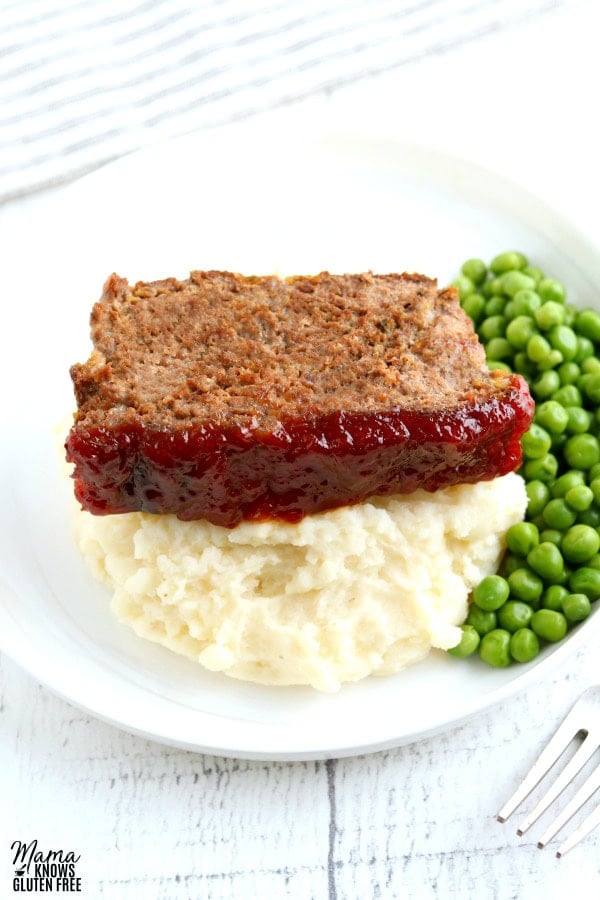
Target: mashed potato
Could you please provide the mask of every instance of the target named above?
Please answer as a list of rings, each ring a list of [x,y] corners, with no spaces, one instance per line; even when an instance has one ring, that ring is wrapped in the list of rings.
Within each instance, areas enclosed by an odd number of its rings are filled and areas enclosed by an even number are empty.
[[[446,649],[457,644],[471,588],[498,565],[506,529],[523,517],[527,500],[522,479],[513,473],[494,481],[454,487],[431,494],[420,491],[408,497],[374,498],[368,502],[308,517],[296,524],[274,521],[242,524],[231,530],[202,521],[180,522],[175,516],[138,513],[99,517],[78,511],[75,537],[94,574],[114,591],[112,606],[118,618],[141,635],[214,670],[242,679],[276,685],[307,684],[324,691],[336,691],[342,682],[395,672],[423,658],[431,647]]]

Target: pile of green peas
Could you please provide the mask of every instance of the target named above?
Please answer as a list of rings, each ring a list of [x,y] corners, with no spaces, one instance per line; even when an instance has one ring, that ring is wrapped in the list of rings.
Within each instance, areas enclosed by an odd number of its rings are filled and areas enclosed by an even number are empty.
[[[498,574],[487,576],[475,587],[459,645],[447,652],[462,659],[477,651],[484,662],[496,667],[534,660],[543,645],[563,640],[570,627],[589,616],[592,604],[600,595],[600,356],[600,316],[594,309],[578,309],[567,303],[565,286],[530,264],[523,253],[510,251],[497,255],[488,266],[480,259],[467,259],[454,283],[462,306],[473,321],[490,368],[519,373],[527,380],[536,405],[533,423],[522,439],[523,462],[519,471],[525,480],[528,502],[525,520],[511,527],[506,534],[506,552]]]

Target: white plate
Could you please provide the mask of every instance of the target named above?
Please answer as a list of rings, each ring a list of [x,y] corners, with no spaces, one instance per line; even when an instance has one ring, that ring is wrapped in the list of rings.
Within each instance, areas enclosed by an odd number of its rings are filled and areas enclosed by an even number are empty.
[[[71,702],[104,719],[136,733],[186,748],[236,756],[288,759],[324,758],[368,751],[408,742],[462,720],[546,674],[599,628],[596,614],[558,647],[546,649],[532,666],[490,670],[477,661],[459,662],[439,653],[395,677],[374,678],[344,687],[338,695],[320,695],[310,689],[257,687],[210,673],[140,638],[112,618],[106,590],[93,581],[71,542],[69,523],[69,484],[60,476],[54,429],[73,405],[67,366],[88,356],[88,314],[106,275],[114,270],[134,280],[186,274],[189,268],[225,268],[250,273],[281,271],[420,271],[449,281],[465,256],[488,257],[507,247],[521,247],[543,268],[566,282],[575,303],[593,304],[600,277],[600,255],[569,223],[522,189],[472,165],[439,152],[382,139],[343,136],[287,141],[243,130],[219,138],[200,135],[121,160],[53,196],[40,212],[0,235],[6,269],[3,274],[3,315],[8,317],[5,334],[15,336],[4,349],[4,384],[19,386],[5,398],[2,468],[0,647],[40,681]]]

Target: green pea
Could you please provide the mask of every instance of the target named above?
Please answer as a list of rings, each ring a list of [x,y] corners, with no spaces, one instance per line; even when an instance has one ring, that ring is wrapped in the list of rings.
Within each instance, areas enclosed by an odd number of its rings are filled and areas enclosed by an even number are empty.
[[[551,349],[547,355],[536,363],[538,370],[542,372],[551,369],[555,368],[563,362],[563,355],[558,349]]]
[[[497,275],[513,270],[523,269],[528,263],[527,258],[520,251],[506,251],[495,256],[492,260],[489,267],[492,272]]]
[[[515,354],[513,363],[514,369],[517,372],[525,376],[530,381],[534,379],[537,374],[537,366],[528,358],[526,352],[520,351]]]
[[[548,337],[552,347],[560,352],[566,361],[570,361],[574,359],[577,353],[578,346],[577,341],[577,337],[573,329],[565,325],[557,325],[550,330]]]
[[[488,298],[486,300],[486,316],[504,315],[504,311],[509,300],[504,294],[493,294]]]
[[[509,359],[513,356],[514,350],[509,341],[502,337],[495,337],[490,340],[485,347],[486,358],[489,360],[500,360]]]
[[[576,512],[567,505],[566,501],[562,498],[555,498],[548,502],[542,513],[543,518],[546,524],[551,528],[559,530],[565,530],[574,524],[576,520]]]
[[[560,548],[562,542],[563,534],[560,530],[544,528],[540,533],[540,543],[548,542],[553,543]]]
[[[543,372],[541,376],[533,383],[532,387],[535,394],[536,398],[542,400],[550,398],[560,387],[560,376],[555,370],[551,369]]]
[[[527,460],[523,467],[523,472],[524,476],[527,481],[540,481],[548,483],[555,480],[558,469],[558,459],[552,454],[548,453],[543,458]]]
[[[490,317],[501,314],[505,316],[505,308],[508,300],[502,295],[494,295],[485,303],[485,316]]]
[[[531,628],[538,636],[550,642],[557,642],[561,640],[565,637],[567,630],[567,622],[566,618],[561,612],[547,609],[541,609],[534,612],[531,621]]]
[[[546,483],[538,480],[533,480],[526,484],[526,492],[528,500],[527,509],[527,516],[532,517],[539,515],[543,510],[550,497],[550,490]]]
[[[559,282],[550,278],[543,278],[537,285],[537,290],[543,302],[547,302],[552,301],[560,303],[564,303],[566,296],[566,291],[563,285]]]
[[[573,571],[570,576],[568,582],[571,592],[576,593],[584,593],[592,601],[596,599],[600,596],[600,570],[591,567],[583,566]]]
[[[525,349],[530,338],[537,333],[537,331],[534,320],[530,316],[521,315],[512,319],[508,324],[506,328],[506,337],[513,347],[520,349]]]
[[[466,623],[474,628],[481,637],[495,628],[497,623],[497,617],[495,612],[483,610],[474,604],[471,603],[467,617]]]
[[[552,451],[555,452],[561,451],[568,438],[568,434],[565,433],[561,434],[556,434],[552,435]]]
[[[586,358],[582,363],[581,366],[582,371],[586,374],[600,374],[600,359],[596,357]]]
[[[519,290],[509,302],[511,305],[511,311],[515,317],[520,315],[529,316],[533,316],[537,310],[541,307],[542,303],[541,299],[535,291],[531,290]]]
[[[510,551],[516,554],[524,557],[535,547],[539,544],[539,532],[536,526],[530,522],[520,522],[510,527],[506,533],[505,537],[507,546]],[[507,597],[508,595],[508,584],[507,586]]]
[[[591,414],[586,410],[580,406],[570,406],[566,408],[569,417],[566,430],[570,434],[582,434],[586,432],[590,429],[592,422]]]
[[[492,371],[495,370],[500,370],[508,372],[512,372],[511,367],[506,363],[499,360],[492,359],[488,359],[487,362],[488,369]]]
[[[471,258],[464,262],[461,268],[461,273],[472,281],[478,285],[485,281],[487,274],[487,267],[483,260],[476,258]]]
[[[461,627],[462,632],[461,639],[458,645],[446,651],[451,655],[458,658],[466,658],[471,655],[478,647],[480,640],[480,636],[473,626],[466,624]]]
[[[582,397],[581,393],[576,385],[566,385],[559,388],[552,397],[553,401],[557,402],[565,407],[581,406],[582,402]]]
[[[511,661],[510,652],[510,636],[509,632],[503,629],[494,629],[483,636],[479,648],[479,654],[481,659],[488,664],[494,667],[501,668],[509,666]]]
[[[481,582],[476,586],[473,592],[473,601],[481,609],[488,611],[494,611],[500,608],[505,602],[509,595],[509,587],[507,581],[499,575],[490,575],[483,578]]]
[[[563,602],[563,613],[569,622],[578,622],[583,620],[588,617],[591,611],[591,606],[590,601],[585,594],[577,593],[567,595]]]
[[[502,292],[511,297],[523,290],[533,290],[537,287],[535,281],[522,273],[518,271],[513,270],[507,272],[501,276]]]
[[[521,601],[508,600],[498,611],[498,623],[500,627],[512,633],[523,627],[527,626],[531,619],[533,611],[530,605]]]
[[[568,415],[564,407],[559,403],[554,400],[550,400],[543,403],[536,409],[535,416],[535,422],[553,434],[559,434],[565,431],[568,423]]]
[[[596,437],[590,434],[576,434],[568,439],[564,447],[564,456],[569,466],[580,469],[589,469],[600,460],[600,446]]]
[[[556,611],[562,611],[562,605],[564,600],[568,595],[568,591],[563,585],[554,584],[547,588],[542,595],[542,606],[544,608]]]
[[[479,332],[482,338],[486,341],[488,341],[496,337],[503,337],[506,327],[506,320],[503,316],[497,315],[486,318],[480,325]]]
[[[587,561],[586,566],[596,569],[600,569],[600,553],[594,555],[591,559]]]
[[[553,542],[544,542],[533,548],[527,555],[527,563],[534,571],[547,581],[554,582],[558,579],[561,579],[564,573],[564,560],[558,547]]]
[[[552,348],[548,340],[539,334],[535,334],[527,341],[526,352],[531,361],[539,364],[542,360],[550,354]]]
[[[577,485],[569,490],[565,495],[565,500],[569,507],[577,512],[582,512],[588,509],[591,505],[594,499],[593,491],[585,485]]]
[[[589,526],[582,524],[576,524],[568,529],[564,536],[561,547],[564,557],[568,562],[575,563],[584,563],[595,555],[600,549],[600,538],[596,530]]]
[[[546,455],[550,449],[552,443],[550,434],[540,426],[533,422],[528,431],[523,436],[521,441],[524,455],[530,459],[539,459]]]
[[[600,404],[600,373],[590,373],[590,377],[586,379],[584,389],[586,395],[595,405]]]
[[[566,317],[564,305],[553,302],[547,302],[540,306],[534,313],[535,321],[539,328],[544,331],[548,331],[554,327],[563,325]]]
[[[575,487],[585,484],[585,473],[577,470],[571,470],[560,476],[554,483],[551,488],[552,497],[565,497],[569,490]]]
[[[475,291],[475,284],[471,279],[463,275],[459,276],[450,283],[457,289],[460,299],[462,300]]]
[[[503,288],[502,279],[499,275],[488,282],[489,286],[490,294],[492,296],[496,295],[500,295],[504,293]]]
[[[525,274],[534,279],[537,283],[545,277],[543,271],[539,267],[528,265],[521,271]]]
[[[465,298],[461,303],[462,307],[465,312],[472,320],[476,325],[480,322],[484,315],[486,307],[486,300],[479,294],[473,293]]]
[[[600,315],[594,309],[586,308],[578,311],[575,322],[578,333],[595,342],[600,342]]]
[[[524,663],[532,661],[539,653],[539,640],[533,629],[524,627],[517,630],[510,638],[509,651],[512,658],[517,662]]]
[[[559,378],[561,385],[574,384],[581,373],[581,370],[579,366],[576,362],[565,362],[559,367],[558,372]]]
[[[539,575],[527,568],[522,567],[516,570],[509,575],[507,580],[510,588],[511,595],[526,602],[535,601],[540,598],[543,590],[543,583]]]
[[[575,363],[582,363],[585,359],[593,357],[595,350],[593,342],[584,336],[577,335],[577,351],[574,359]]]
[[[577,524],[585,524],[595,528],[600,527],[600,510],[595,506],[593,506],[577,514]]]

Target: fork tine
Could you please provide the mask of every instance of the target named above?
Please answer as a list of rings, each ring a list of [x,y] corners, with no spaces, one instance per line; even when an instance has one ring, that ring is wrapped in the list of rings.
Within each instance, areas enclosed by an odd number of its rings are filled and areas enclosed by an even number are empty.
[[[568,745],[578,732],[585,730],[580,721],[580,713],[584,703],[585,693],[575,704],[528,773],[498,814],[497,818],[499,822],[505,822],[508,818],[537,785],[562,754]]]
[[[537,804],[525,818],[517,830],[517,834],[522,836],[538,819],[543,813],[568,785],[596,751],[599,744],[586,737],[575,754]]]
[[[537,846],[541,849],[554,837],[583,805],[600,787],[600,766],[598,766],[588,777],[571,800],[548,827],[546,831],[538,842]]]
[[[595,829],[600,823],[600,806],[598,806],[580,825],[571,835],[568,839],[564,841],[558,849],[556,853],[557,858],[561,858],[571,849]]]

